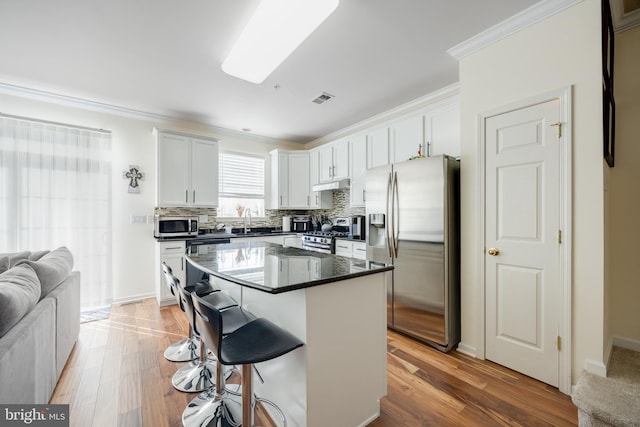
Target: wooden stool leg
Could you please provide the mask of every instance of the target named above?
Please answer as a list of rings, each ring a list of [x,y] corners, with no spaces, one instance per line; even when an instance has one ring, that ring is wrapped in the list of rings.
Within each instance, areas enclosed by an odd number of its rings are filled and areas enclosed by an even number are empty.
[[[253,400],[252,381],[252,364],[242,365],[242,427],[253,427],[253,409],[252,404]]]

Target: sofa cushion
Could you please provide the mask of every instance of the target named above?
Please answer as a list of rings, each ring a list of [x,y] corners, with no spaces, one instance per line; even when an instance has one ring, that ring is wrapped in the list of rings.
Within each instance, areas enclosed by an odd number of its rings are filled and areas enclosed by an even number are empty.
[[[20,264],[1,274],[0,275],[0,308],[0,337],[1,337],[8,331],[34,307],[38,301],[41,293],[39,278],[30,265]]]
[[[68,276],[72,269],[73,265],[73,258],[71,252],[65,247],[60,247],[45,255],[37,261],[28,260],[24,260],[19,264],[27,264],[31,266],[36,273],[41,285],[41,292],[40,299],[44,298],[47,294],[57,286]]]
[[[0,275],[9,269],[9,256],[7,255],[0,255]]]

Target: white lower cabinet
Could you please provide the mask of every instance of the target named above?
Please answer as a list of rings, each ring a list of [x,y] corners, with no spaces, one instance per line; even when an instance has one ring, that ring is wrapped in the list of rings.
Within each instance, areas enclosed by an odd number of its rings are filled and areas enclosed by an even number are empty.
[[[299,235],[284,235],[282,245],[286,247],[289,247],[302,248],[302,237]]]
[[[366,260],[366,244],[365,242],[337,239],[336,241],[335,254],[346,257],[359,259]]]
[[[184,257],[186,245],[184,241],[172,241],[168,242],[156,242],[156,258],[157,262],[156,275],[156,297],[157,301],[160,306],[176,304],[176,298],[171,292],[166,283],[161,264],[165,263],[171,268],[173,273],[182,284],[186,283],[186,269]]]
[[[353,244],[353,248],[352,257],[357,259],[366,260],[366,243],[364,242],[352,242]]]

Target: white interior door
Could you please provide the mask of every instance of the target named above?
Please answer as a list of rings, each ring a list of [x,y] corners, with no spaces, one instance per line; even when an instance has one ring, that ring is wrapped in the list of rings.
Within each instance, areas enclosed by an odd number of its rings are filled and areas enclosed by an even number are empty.
[[[560,102],[556,99],[487,118],[485,122],[485,198],[485,274],[486,358],[554,386],[559,386],[559,351],[557,343],[559,332],[560,264],[559,234],[560,214],[559,198],[560,192],[560,143],[559,132]]]

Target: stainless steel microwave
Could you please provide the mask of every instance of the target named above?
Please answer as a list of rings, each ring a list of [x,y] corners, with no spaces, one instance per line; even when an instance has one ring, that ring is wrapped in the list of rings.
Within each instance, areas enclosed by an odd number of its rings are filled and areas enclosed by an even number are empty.
[[[197,236],[198,232],[198,217],[176,217],[155,215],[154,235],[156,238]]]

